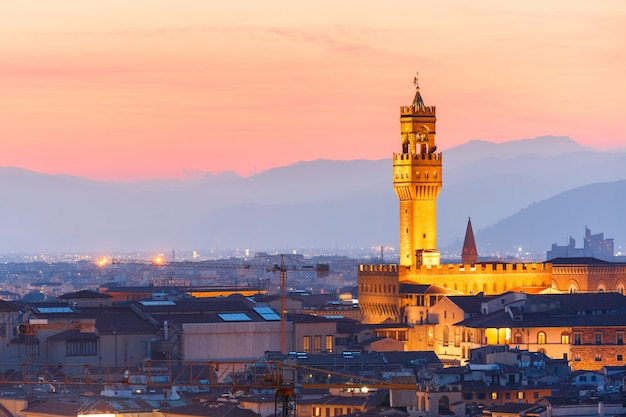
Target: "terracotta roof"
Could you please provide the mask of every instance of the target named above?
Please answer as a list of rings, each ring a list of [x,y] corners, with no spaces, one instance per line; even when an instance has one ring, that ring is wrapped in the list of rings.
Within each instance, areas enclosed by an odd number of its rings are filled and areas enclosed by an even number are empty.
[[[58,416],[67,416],[76,417],[80,408],[83,403],[76,401],[64,401],[53,399],[45,401],[30,403],[21,413],[28,413]]]

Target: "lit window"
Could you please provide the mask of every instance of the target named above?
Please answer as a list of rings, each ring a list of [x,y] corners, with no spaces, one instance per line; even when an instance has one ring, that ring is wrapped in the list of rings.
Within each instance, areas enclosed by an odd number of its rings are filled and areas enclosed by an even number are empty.
[[[546,333],[542,331],[537,334],[537,344],[546,344]]]
[[[333,351],[333,336],[331,335],[327,335],[325,339],[325,349],[327,352],[332,353]]]
[[[321,353],[321,336],[317,335],[314,338],[314,349],[315,353]]]
[[[561,335],[561,343],[564,344],[568,344],[570,343],[569,338],[569,333],[565,332],[564,331]]]
[[[311,350],[311,343],[310,336],[303,336],[303,351],[309,353]]]

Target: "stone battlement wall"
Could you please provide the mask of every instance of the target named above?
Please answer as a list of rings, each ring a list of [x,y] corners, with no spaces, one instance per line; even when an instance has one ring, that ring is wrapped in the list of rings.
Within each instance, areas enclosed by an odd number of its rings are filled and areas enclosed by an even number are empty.
[[[436,106],[422,106],[418,107],[410,106],[400,106],[400,110],[401,116],[408,116],[431,115],[435,115],[436,111]]]
[[[383,264],[379,265],[371,264],[365,264],[359,265],[359,275],[370,272],[379,275],[384,273],[406,275],[416,274],[423,275],[449,275],[466,274],[470,275],[489,274],[497,274],[500,272],[515,272],[516,274],[544,272],[552,272],[553,269],[552,264],[538,263],[480,263],[474,265],[452,264],[443,264],[436,266],[429,266],[423,265],[419,268],[415,267],[411,268],[392,264]]]
[[[394,153],[393,158],[395,164],[411,165],[413,161],[418,161],[422,164],[427,161],[431,161],[436,162],[437,165],[440,165],[442,161],[442,153],[418,153],[414,154],[404,153]]]

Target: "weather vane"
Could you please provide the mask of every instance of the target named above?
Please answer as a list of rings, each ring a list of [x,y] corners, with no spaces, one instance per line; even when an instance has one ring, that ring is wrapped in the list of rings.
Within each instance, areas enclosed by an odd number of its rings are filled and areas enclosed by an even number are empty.
[[[419,88],[418,81],[419,72],[416,72],[416,77],[415,75],[414,80],[413,82],[416,88]]]

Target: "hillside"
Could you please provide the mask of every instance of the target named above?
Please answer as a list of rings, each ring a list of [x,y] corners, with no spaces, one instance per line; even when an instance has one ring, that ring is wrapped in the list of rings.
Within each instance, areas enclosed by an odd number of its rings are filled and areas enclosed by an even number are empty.
[[[0,190],[4,203],[0,208],[0,225],[4,234],[0,244],[0,253],[75,252],[97,252],[197,250],[204,254],[213,249],[282,250],[320,248],[344,250],[380,246],[398,246],[398,203],[393,190],[391,159],[376,161],[311,161],[274,169],[246,178],[230,173],[200,177],[188,181],[164,180],[136,183],[99,182],[67,176],[51,176],[13,168],[0,168]],[[562,244],[568,236],[581,237],[585,226],[614,238],[617,246],[626,243],[624,223],[610,212],[624,213],[623,181],[626,177],[626,152],[601,152],[582,147],[567,138],[542,137],[499,144],[475,141],[444,151],[444,186],[438,202],[438,245],[441,250],[459,251],[467,220],[471,216],[479,249],[506,252],[520,245],[533,251],[546,251],[552,243]]]

